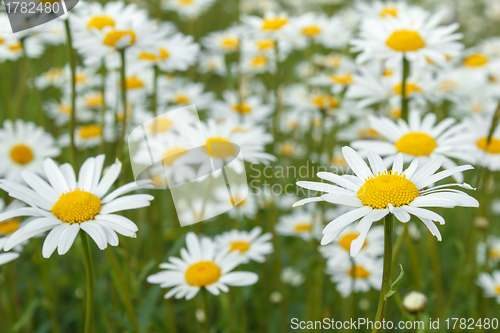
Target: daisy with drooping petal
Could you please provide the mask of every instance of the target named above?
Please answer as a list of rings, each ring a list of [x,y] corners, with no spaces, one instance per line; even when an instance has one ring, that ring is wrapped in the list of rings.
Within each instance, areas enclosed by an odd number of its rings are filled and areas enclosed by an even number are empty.
[[[216,251],[216,245],[211,239],[204,237],[200,239],[193,233],[191,232],[186,235],[186,248],[181,249],[181,258],[173,257],[169,257],[169,262],[160,264],[160,268],[165,270],[152,275],[147,278],[148,283],[158,284],[163,288],[172,288],[165,296],[165,298],[175,297],[176,299],[184,298],[188,300],[194,298],[203,287],[213,295],[219,295],[220,291],[225,292],[229,291],[228,286],[248,286],[256,283],[258,279],[257,273],[249,272],[232,271],[245,260],[235,251],[229,252],[228,247],[221,251]]]
[[[223,233],[215,238],[215,242],[219,249],[224,249],[229,248],[229,252],[236,252],[248,262],[251,261],[255,261],[261,263],[265,262],[265,255],[269,254],[273,252],[273,247],[270,241],[272,237],[271,233],[262,234],[262,230],[260,227],[256,227],[249,231],[232,230]]]
[[[468,128],[470,124],[466,122],[455,124],[455,118],[447,118],[436,124],[437,116],[433,113],[428,113],[422,117],[418,111],[414,110],[410,112],[408,124],[402,120],[395,122],[388,118],[369,116],[370,126],[386,140],[359,140],[351,143],[352,147],[358,150],[359,154],[364,157],[371,151],[382,157],[386,166],[392,164],[398,153],[402,153],[404,163],[410,162],[415,158],[419,158],[422,163],[437,156],[444,156],[442,167],[448,169],[458,166],[452,159],[459,159],[470,163],[474,162],[473,153],[475,149],[472,143],[473,134]],[[463,175],[455,172],[454,177],[457,182],[463,182]]]
[[[388,171],[380,156],[371,152],[367,154],[371,169],[354,149],[346,146],[342,149],[344,157],[355,175],[339,175],[327,172],[319,172],[317,176],[336,185],[318,182],[299,181],[297,185],[310,190],[324,192],[325,194],[315,197],[303,199],[294,204],[294,207],[311,202],[326,201],[334,204],[345,205],[354,209],[334,219],[324,229],[321,244],[325,245],[331,242],[352,223],[360,219],[357,230],[360,234],[356,239],[352,241],[350,251],[352,256],[357,255],[362,248],[372,224],[380,220],[389,214],[393,214],[400,222],[407,223],[410,219],[410,215],[414,215],[420,219],[437,239],[441,241],[441,235],[434,221],[444,224],[445,220],[439,214],[424,208],[429,207],[439,207],[452,208],[457,206],[470,207],[479,207],[478,201],[464,192],[448,188],[455,186],[472,189],[468,184],[452,184],[430,187],[429,186],[441,180],[458,172],[473,169],[471,165],[458,166],[436,173],[443,163],[444,157],[440,156],[430,159],[426,163],[422,163],[417,159],[413,160],[407,169],[403,171],[403,155],[400,153],[396,155],[391,171]]]
[[[360,37],[352,41],[353,51],[362,51],[356,60],[364,62],[370,59],[377,59],[386,60],[389,66],[397,66],[401,64],[403,57],[413,63],[423,66],[430,60],[434,63],[444,63],[447,57],[453,57],[459,54],[464,45],[456,41],[462,39],[462,34],[454,32],[459,28],[458,22],[447,26],[439,26],[443,18],[443,13],[432,14],[420,9],[410,9],[399,13],[397,17],[381,19],[368,18],[362,21]]]
[[[28,122],[24,122],[19,119],[14,122],[7,120],[3,123],[3,128],[0,128],[0,176],[9,180],[17,181],[21,181],[21,173],[26,170],[37,173],[41,172],[42,162],[48,157],[52,158],[60,155],[60,150],[52,136],[44,131],[43,127],[37,127],[34,123]]]
[[[496,302],[500,304],[500,270],[492,271],[492,274],[484,273],[480,273],[477,284],[481,287],[484,291],[485,296],[491,298],[496,298]]]
[[[45,179],[29,171],[22,172],[22,176],[27,186],[7,180],[0,180],[0,188],[8,193],[12,197],[26,203],[29,207],[23,207],[6,212],[0,214],[0,221],[28,215],[34,219],[12,234],[4,246],[4,250],[9,250],[31,238],[49,231],[43,245],[42,252],[43,257],[48,258],[57,248],[59,255],[65,254],[71,247],[80,229],[87,233],[102,251],[109,245],[117,246],[119,241],[116,233],[129,237],[135,237],[138,227],[128,218],[113,213],[121,211],[149,206],[153,196],[145,194],[123,195],[140,188],[135,181],[120,187],[108,194],[111,187],[119,176],[121,169],[121,163],[117,160],[101,178],[105,156],[101,155],[94,158],[88,158],[81,167],[77,178],[73,169],[69,164],[58,165],[51,159],[46,159],[43,163],[43,174]],[[148,184],[141,184],[142,188]]]
[[[359,255],[356,259],[354,266],[348,257],[342,256],[333,257],[327,262],[326,273],[331,276],[331,281],[336,283],[336,288],[342,297],[346,298],[354,292],[367,292],[371,289],[380,290],[382,282],[382,270],[383,266],[382,259],[379,259],[364,255]]]

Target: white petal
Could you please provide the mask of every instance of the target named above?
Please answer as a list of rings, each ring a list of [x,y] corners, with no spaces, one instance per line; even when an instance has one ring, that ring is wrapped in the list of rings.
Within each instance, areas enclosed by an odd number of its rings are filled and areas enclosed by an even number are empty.
[[[58,250],[58,254],[61,255],[65,254],[71,247],[80,229],[80,225],[77,223],[73,223],[67,228],[63,230],[59,238]]]
[[[342,148],[343,155],[345,159],[349,166],[356,175],[363,180],[373,175],[370,169],[356,151],[349,147],[347,146]]]

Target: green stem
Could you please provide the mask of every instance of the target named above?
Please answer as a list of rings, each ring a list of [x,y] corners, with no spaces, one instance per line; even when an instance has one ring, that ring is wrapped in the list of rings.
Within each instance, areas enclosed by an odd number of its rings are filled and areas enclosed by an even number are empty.
[[[201,292],[203,300],[203,309],[205,316],[205,332],[208,333],[209,333],[210,329],[210,317],[208,299],[208,291],[204,288]]]
[[[80,232],[81,243],[84,256],[85,269],[86,275],[86,309],[85,324],[84,333],[89,333],[91,329],[92,325],[93,299],[93,272],[91,254],[87,234],[83,232]]]
[[[119,143],[118,150],[117,155],[118,153],[118,160],[123,161],[125,141],[128,114],[127,113],[127,102],[126,79],[126,60],[125,49],[121,50],[120,51],[121,64],[120,73],[120,80],[121,98],[122,106],[124,114],[121,134],[119,138],[118,137]]]
[[[402,98],[401,117],[404,121],[408,121],[408,101],[407,94],[406,90],[407,86],[406,82],[409,75],[410,69],[410,64],[408,60],[407,60],[405,56],[403,56],[402,81],[401,100]]]
[[[77,159],[75,143],[75,134],[76,94],[76,60],[72,43],[72,37],[70,28],[69,19],[64,20],[67,42],[67,49],[69,62],[71,73],[71,103],[70,126],[70,142],[71,160],[74,168],[77,164]]]
[[[377,311],[375,319],[375,322],[383,320],[387,301],[386,295],[390,287],[391,281],[392,254],[393,246],[393,236],[394,230],[393,226],[392,213],[386,216],[384,223],[384,249],[383,272],[383,276],[381,289],[379,298]],[[372,333],[380,332],[380,329],[374,328]]]

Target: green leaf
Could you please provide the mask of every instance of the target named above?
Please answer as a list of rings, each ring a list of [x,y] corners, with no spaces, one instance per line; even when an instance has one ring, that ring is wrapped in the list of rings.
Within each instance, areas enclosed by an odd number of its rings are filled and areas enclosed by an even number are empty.
[[[396,291],[404,275],[404,270],[401,264],[399,265],[401,270],[401,271],[397,279],[393,282],[385,296],[385,300],[386,300],[393,295]]]

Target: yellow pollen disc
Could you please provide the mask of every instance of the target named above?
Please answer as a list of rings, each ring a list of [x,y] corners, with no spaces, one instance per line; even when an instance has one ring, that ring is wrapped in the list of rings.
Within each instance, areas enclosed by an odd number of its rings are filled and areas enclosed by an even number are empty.
[[[10,49],[8,50],[15,51],[19,51],[23,49],[23,47],[21,43],[15,43],[17,44],[13,44],[8,47]]]
[[[71,108],[70,106],[61,104],[57,106],[58,110],[61,114],[68,115],[71,113]]]
[[[1,36],[0,39],[0,45],[4,43],[4,40]]]
[[[52,82],[61,77],[63,73],[62,70],[63,69],[56,68],[58,69],[54,69],[50,70],[44,74],[43,75],[46,80],[50,82]],[[1,38],[0,40],[0,45],[1,43]]]
[[[406,205],[413,201],[420,194],[414,183],[407,179],[406,176],[391,171],[389,172],[380,173],[374,177],[370,176],[362,187],[358,190],[357,195],[365,206],[369,206],[375,209],[380,209],[389,208],[389,204],[395,207]]]
[[[286,156],[288,156],[292,155],[294,151],[294,147],[292,143],[290,142],[284,142],[281,147],[281,153]]]
[[[19,229],[19,220],[17,219],[11,219],[0,223],[0,236],[10,235]]]
[[[394,72],[393,70],[389,69],[384,69],[383,73],[381,74],[386,77],[388,76],[392,76]]]
[[[420,92],[422,92],[422,89],[418,86],[416,84],[410,83],[406,83],[406,89],[405,93],[406,97],[410,96],[415,93]],[[401,82],[393,87],[393,90],[396,94],[401,96],[402,94],[402,89],[403,87]]]
[[[266,65],[268,60],[267,59],[265,56],[261,55],[253,57],[251,61],[251,65],[254,67],[262,67]]]
[[[126,89],[128,90],[139,89],[144,87],[144,83],[141,79],[136,76],[132,76],[127,78],[126,79]]]
[[[480,103],[476,102],[471,105],[471,111],[474,113],[482,113],[483,111],[483,107]]]
[[[98,108],[102,106],[103,102],[103,98],[102,94],[94,94],[96,95],[87,96],[85,99],[85,103],[87,107],[92,108]]]
[[[280,30],[283,26],[287,24],[288,20],[286,17],[275,17],[277,18],[268,19],[264,19],[262,25],[261,29],[264,30],[268,30],[275,31]]]
[[[320,109],[331,108],[333,109],[338,107],[339,106],[339,102],[337,98],[332,96],[326,95],[317,95],[313,97],[312,102],[314,105]]]
[[[392,33],[386,41],[386,45],[390,48],[396,51],[401,52],[407,52],[416,51],[426,46],[425,42],[417,31],[404,29],[402,30],[397,30]]]
[[[164,153],[163,157],[163,161],[166,165],[170,166],[179,158],[188,153],[189,152],[185,149],[180,147],[176,147],[169,150]]]
[[[237,49],[239,45],[239,40],[238,38],[230,37],[226,37],[221,40],[221,48],[224,50],[228,51]]]
[[[148,127],[149,131],[155,133],[162,133],[167,131],[173,126],[173,122],[170,120],[166,118],[161,118],[154,120]]]
[[[85,222],[93,219],[99,212],[101,208],[101,200],[96,195],[79,189],[77,189],[70,192],[62,194],[52,208],[52,213],[62,221],[71,224]]]
[[[321,28],[315,25],[312,25],[301,30],[302,34],[306,36],[311,38],[316,36],[321,33]]]
[[[256,44],[258,49],[261,50],[274,49],[276,44],[276,41],[272,39],[262,39],[258,41],[257,42]]]
[[[494,259],[500,259],[500,250],[496,249],[491,249],[489,252],[489,258]],[[1,225],[0,223],[0,227],[1,229]]]
[[[31,148],[23,144],[20,144],[13,146],[10,151],[10,156],[12,161],[17,164],[21,165],[25,165],[32,161],[32,160],[34,156],[33,152]]]
[[[458,87],[458,83],[454,81],[450,80],[446,81],[444,81],[437,85],[438,90],[445,92],[451,92],[456,88]]]
[[[232,197],[231,196],[230,201],[233,207],[239,205],[239,206],[243,206],[245,204],[245,200],[241,198],[236,197]]]
[[[80,138],[87,139],[98,137],[102,137],[102,127],[98,125],[85,125],[80,128],[78,133]]]
[[[308,232],[312,230],[312,224],[308,223],[303,223],[295,225],[294,230],[297,233]]]
[[[233,111],[242,114],[246,114],[251,113],[252,109],[252,107],[246,103],[244,102],[243,101],[240,105],[236,104],[233,105],[232,108]]]
[[[178,3],[181,5],[188,5],[192,4],[194,0],[178,0]]]
[[[342,236],[338,243],[341,247],[347,251],[349,251],[351,246],[352,241],[356,239],[360,234],[361,233],[356,232],[349,232]],[[363,249],[366,245],[366,239],[362,247]]]
[[[180,104],[188,104],[190,101],[190,97],[184,94],[177,94],[174,98],[175,103]]]
[[[202,261],[191,265],[188,267],[185,273],[185,278],[187,283],[193,286],[204,287],[212,284],[218,281],[221,275],[221,270],[216,264],[211,261]]]
[[[211,156],[217,158],[225,158],[236,155],[237,151],[233,144],[229,140],[219,137],[212,137],[207,140],[206,145],[203,146],[203,149]]]
[[[115,30],[106,34],[105,38],[104,36],[103,44],[111,47],[115,47],[118,42],[125,37],[129,37],[130,38],[129,45],[131,45],[135,43],[136,39],[136,35],[134,31],[132,30]]]
[[[240,133],[246,133],[249,131],[246,128],[242,127],[236,127],[231,130],[231,134]]]
[[[77,84],[82,84],[86,82],[87,81],[87,77],[86,74],[78,74],[75,76],[75,80]]]
[[[427,156],[431,154],[437,146],[435,139],[425,133],[417,132],[411,132],[402,136],[395,144],[396,148],[399,152],[415,156]]]
[[[359,265],[355,265],[354,267],[348,269],[347,274],[354,278],[355,278],[364,279],[362,278],[367,278],[371,275],[370,272],[363,267]]]
[[[165,48],[161,48],[159,49],[160,57],[159,55],[160,60],[164,60],[170,57],[170,53]]]
[[[488,57],[487,56],[480,53],[476,53],[478,54],[474,54],[470,55],[464,59],[464,65],[468,67],[480,67],[486,65],[489,61]]]
[[[158,60],[158,58],[155,54],[147,52],[141,52],[138,57],[139,61],[140,60],[152,61],[153,62]]]
[[[245,241],[235,241],[231,243],[231,245],[230,252],[237,251],[238,251],[241,253],[243,253],[247,251],[250,247],[250,243],[249,243]]]
[[[359,138],[365,139],[370,138],[375,138],[379,136],[379,133],[375,130],[372,128],[360,128],[362,129],[358,130],[358,134]]]
[[[320,118],[315,118],[311,120],[311,126],[316,127],[321,127],[322,125],[322,119]]]
[[[111,17],[104,15],[98,15],[93,17],[92,17],[87,24],[87,29],[91,30],[89,29],[95,28],[99,30],[101,30],[105,27],[113,27],[115,26],[115,22]]]
[[[500,140],[494,137],[493,136],[490,140],[489,145],[486,137],[484,137],[479,139],[476,143],[477,146],[481,149],[491,154],[500,154]]]
[[[389,114],[392,119],[397,119],[401,118],[402,112],[401,108],[397,107],[391,107],[389,111]]]
[[[353,83],[353,78],[351,73],[346,73],[348,74],[343,74],[331,75],[331,79],[333,83],[345,85],[348,85]]]
[[[395,7],[385,7],[380,11],[379,16],[384,18],[389,17],[397,17],[398,15],[398,9]]]

